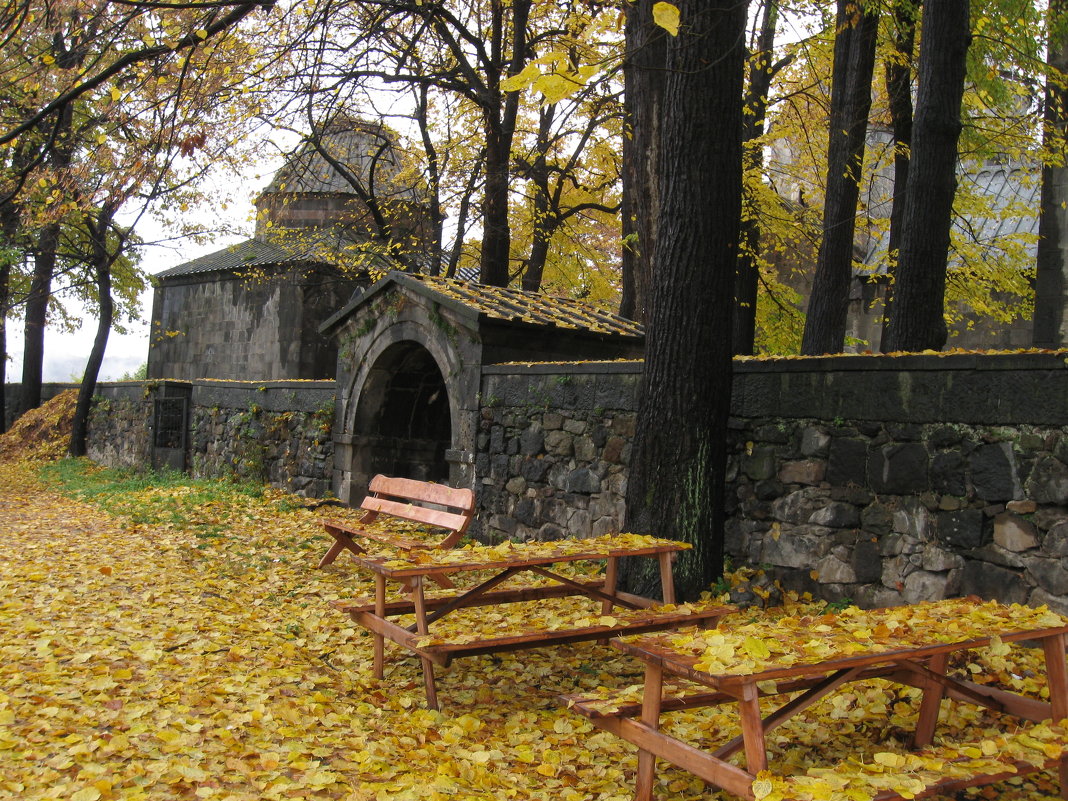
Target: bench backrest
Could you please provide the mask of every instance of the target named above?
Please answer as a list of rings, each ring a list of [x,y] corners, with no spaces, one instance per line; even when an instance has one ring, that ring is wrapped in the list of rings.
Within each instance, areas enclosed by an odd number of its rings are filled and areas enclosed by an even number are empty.
[[[382,513],[449,530],[450,534],[438,547],[451,547],[465,533],[473,518],[475,505],[474,492],[469,489],[458,489],[411,479],[391,477],[379,474],[372,479],[369,486],[369,494],[359,507],[374,515]]]

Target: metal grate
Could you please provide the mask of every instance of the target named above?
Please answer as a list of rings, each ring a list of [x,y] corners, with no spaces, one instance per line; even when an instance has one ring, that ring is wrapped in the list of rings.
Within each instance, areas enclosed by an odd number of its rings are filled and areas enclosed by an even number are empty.
[[[157,398],[154,402],[154,447],[159,448],[185,449],[186,421],[187,398]]]

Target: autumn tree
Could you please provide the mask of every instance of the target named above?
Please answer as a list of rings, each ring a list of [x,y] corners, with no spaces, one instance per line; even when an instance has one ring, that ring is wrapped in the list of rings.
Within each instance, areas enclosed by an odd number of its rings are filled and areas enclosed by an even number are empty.
[[[944,313],[946,274],[953,204],[957,186],[956,171],[958,141],[962,129],[961,110],[970,34],[969,0],[944,0],[924,3],[915,119],[909,180],[906,188],[897,279],[884,350],[914,351],[943,348],[948,335]]]
[[[745,7],[730,0],[688,0],[678,3],[678,29],[666,45],[660,148],[660,175],[652,289],[647,318],[647,348],[627,500],[627,525],[633,530],[691,543],[675,569],[681,596],[694,597],[722,572],[726,438],[731,368],[730,330],[741,211],[742,163],[742,107]],[[628,573],[630,585],[643,590],[644,577]]]
[[[844,342],[850,282],[852,275],[855,222],[868,125],[879,13],[875,3],[855,0],[838,0],[831,94],[830,124],[823,222],[823,237],[818,254],[801,351],[808,355],[841,351]]]

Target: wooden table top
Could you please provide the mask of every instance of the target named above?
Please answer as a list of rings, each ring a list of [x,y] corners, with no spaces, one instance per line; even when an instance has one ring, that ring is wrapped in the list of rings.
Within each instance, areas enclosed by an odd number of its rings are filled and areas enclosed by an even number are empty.
[[[1043,607],[1009,606],[972,598],[948,600],[875,610],[846,609],[839,613],[815,616],[785,617],[773,621],[747,622],[744,611],[722,618],[717,629],[695,630],[629,637],[612,641],[618,648],[645,661],[661,665],[667,671],[715,688],[788,678],[823,674],[839,670],[920,659],[940,653],[986,646],[1001,648],[1009,641],[1040,639],[1068,632],[1068,620]]]
[[[419,549],[399,555],[368,554],[356,556],[357,561],[367,568],[392,579],[483,570],[499,570],[549,565],[556,563],[602,559],[627,556],[647,556],[680,551],[690,548],[689,544],[649,536],[628,534],[615,534],[595,538],[538,542],[505,542],[495,546],[477,545],[451,549]]]

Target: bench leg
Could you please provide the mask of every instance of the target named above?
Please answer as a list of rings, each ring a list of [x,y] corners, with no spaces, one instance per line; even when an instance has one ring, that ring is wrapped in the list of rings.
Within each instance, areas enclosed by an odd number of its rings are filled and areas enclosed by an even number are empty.
[[[660,572],[660,576],[662,587],[662,599],[664,604],[674,604],[676,600],[673,578],[672,563],[673,553],[667,552],[658,554]]]
[[[375,678],[381,680],[384,676],[384,636],[376,631],[373,635],[373,674]],[[381,574],[375,573],[375,615],[380,619],[385,619],[385,577]]]
[[[659,665],[647,663],[645,669],[645,677],[641,721],[654,730],[658,729],[662,698],[663,671]],[[635,801],[652,801],[656,766],[656,755],[650,751],[639,749]]]
[[[413,578],[412,589],[416,620],[416,629],[419,634],[427,634],[428,630],[423,577],[419,576]],[[420,657],[424,678],[424,682],[428,709],[439,710],[437,699],[433,664],[427,657]]]
[[[332,536],[335,540],[318,564],[318,568],[322,568],[333,563],[336,559],[344,550],[348,550],[357,555],[366,552],[342,531],[330,528],[325,528],[326,532]]]
[[[1043,646],[1048,685],[1052,710],[1052,721],[1058,722],[1068,718],[1068,664],[1066,664],[1066,637],[1062,634],[1043,639]],[[1059,776],[1062,799],[1068,799],[1068,754],[1061,757],[1059,768]]]
[[[937,723],[941,704],[944,696],[944,689],[942,685],[931,682],[924,688],[919,713],[918,720],[912,743],[912,748],[921,748],[929,745],[932,741]],[[950,654],[936,654],[929,659],[928,669],[937,674],[944,675]]]
[[[759,706],[759,693],[755,685],[747,682],[743,687],[738,701],[743,740],[746,759],[746,768],[749,773],[754,775],[761,771],[767,770],[768,765],[764,723]]]

